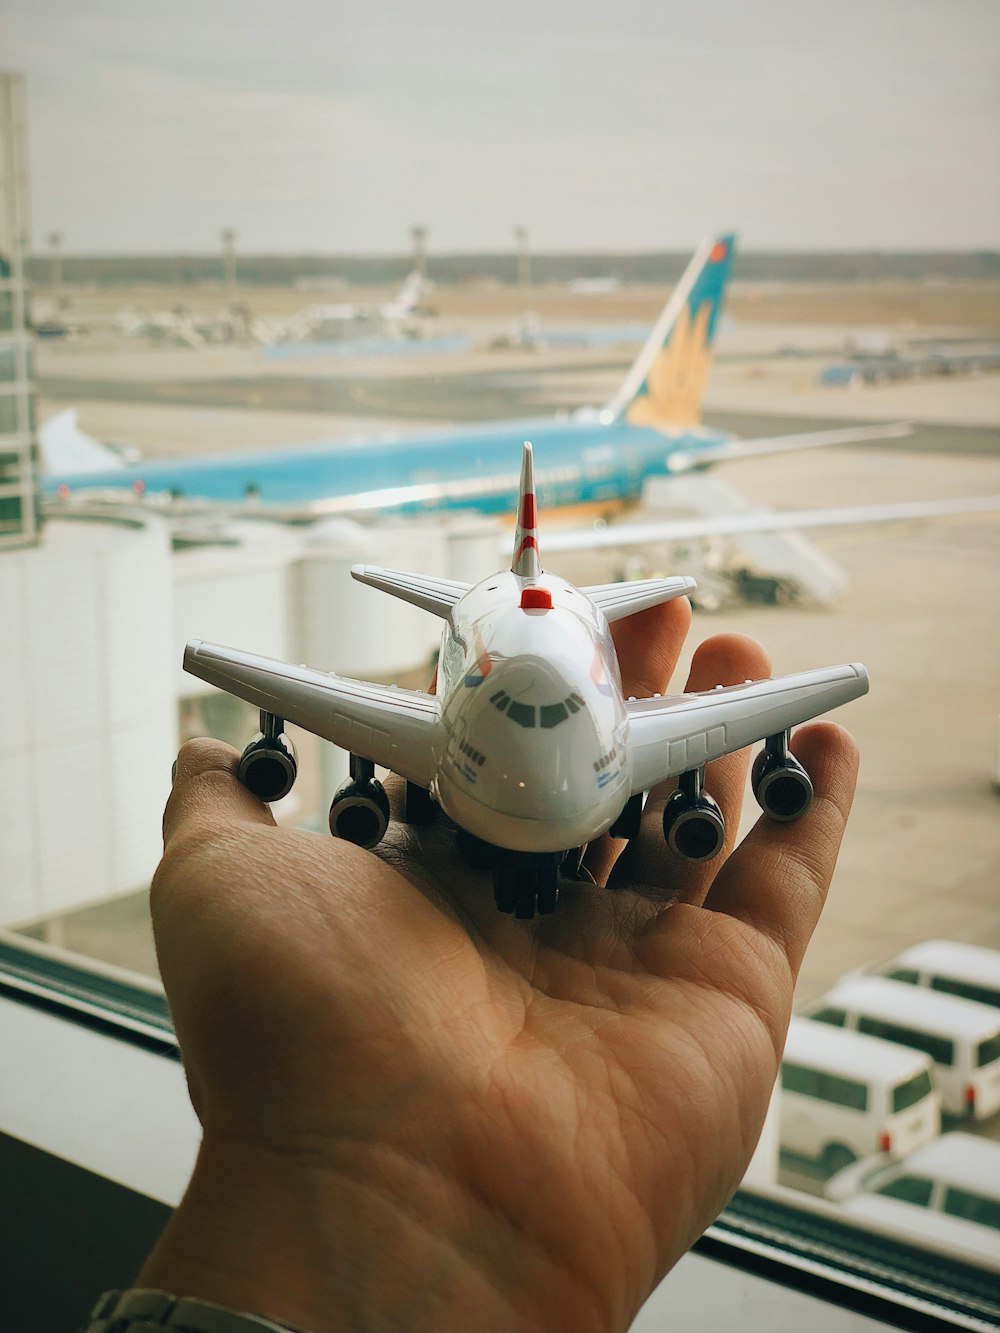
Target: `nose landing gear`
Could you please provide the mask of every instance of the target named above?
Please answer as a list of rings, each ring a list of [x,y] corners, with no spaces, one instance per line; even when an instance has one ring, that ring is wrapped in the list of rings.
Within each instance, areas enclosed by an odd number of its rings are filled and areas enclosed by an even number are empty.
[[[537,915],[550,915],[556,908],[560,893],[560,880],[588,879],[586,872],[580,869],[582,848],[575,848],[565,852],[538,853],[514,851],[496,846],[457,829],[457,844],[465,861],[473,870],[492,873],[495,905],[500,912],[528,920]]]
[[[552,913],[557,905],[559,893],[558,882],[563,853],[509,853],[494,867],[494,898],[498,910],[521,919],[532,919],[536,914],[545,915]]]

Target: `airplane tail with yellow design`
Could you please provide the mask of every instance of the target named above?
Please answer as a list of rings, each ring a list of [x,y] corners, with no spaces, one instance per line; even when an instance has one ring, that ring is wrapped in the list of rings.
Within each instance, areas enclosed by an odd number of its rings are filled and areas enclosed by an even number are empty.
[[[701,417],[701,403],[712,361],[714,340],[719,321],[735,243],[735,235],[727,234],[706,238],[693,257],[623,383],[605,409],[616,417],[623,416],[631,424],[671,431],[699,424]]]

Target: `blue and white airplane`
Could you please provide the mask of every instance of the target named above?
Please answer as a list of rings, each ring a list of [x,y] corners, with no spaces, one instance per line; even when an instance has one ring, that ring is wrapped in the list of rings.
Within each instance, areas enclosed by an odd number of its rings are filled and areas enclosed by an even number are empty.
[[[255,452],[127,465],[113,451],[71,430],[41,433],[46,463],[45,491],[65,498],[79,491],[113,488],[239,505],[251,499],[257,507],[359,517],[377,513],[418,513],[446,509],[470,509],[494,513],[512,513],[517,504],[519,476],[516,463],[525,439],[533,442],[539,501],[541,508],[637,500],[647,479],[727,460],[808,447],[882,438],[907,432],[906,426],[856,427],[742,442],[700,424],[702,403],[736,239],[728,234],[707,239],[696,252],[617,393],[602,409],[583,409],[568,417],[506,421],[395,440],[343,444],[326,442]]]

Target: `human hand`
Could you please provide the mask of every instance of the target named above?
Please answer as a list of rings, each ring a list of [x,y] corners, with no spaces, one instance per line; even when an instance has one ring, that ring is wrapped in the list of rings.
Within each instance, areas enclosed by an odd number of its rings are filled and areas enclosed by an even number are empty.
[[[445,820],[423,827],[396,824],[376,854],[324,836],[283,828],[235,779],[236,751],[213,741],[185,745],[165,817],[165,854],[153,885],[152,906],[160,963],[205,1140],[188,1194],[142,1274],[142,1282],[265,1313],[322,1333],[352,1329],[624,1330],[656,1283],[723,1207],[741,1178],[760,1131],[780,1057],[797,970],[829,885],[854,788],[858,755],[848,734],[825,722],[800,729],[792,744],[816,785],[813,807],[795,824],[760,821],[737,850],[731,849],[749,764],[746,751],[710,764],[706,781],[731,829],[724,855],[709,863],[682,862],[665,847],[659,822],[666,791],[650,794],[641,835],[626,847],[606,837],[588,850],[587,864],[599,885],[567,884],[555,914],[526,923],[496,912],[489,878],[465,868]],[[691,618],[686,602],[672,602],[615,625],[626,695],[664,692]],[[767,676],[767,657],[754,641],[723,634],[705,642],[695,656],[687,689]]]

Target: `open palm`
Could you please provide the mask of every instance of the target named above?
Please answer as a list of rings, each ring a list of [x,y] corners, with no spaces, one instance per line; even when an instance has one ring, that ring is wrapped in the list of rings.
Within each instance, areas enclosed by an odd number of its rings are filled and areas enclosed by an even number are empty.
[[[445,820],[423,827],[396,824],[377,854],[316,835],[280,828],[235,779],[236,752],[213,741],[185,746],[165,820],[166,850],[152,895],[157,949],[206,1143],[189,1196],[149,1265],[146,1279],[197,1285],[197,1294],[265,1311],[312,1328],[625,1329],[655,1283],[720,1210],[742,1176],[757,1139],[778,1064],[797,970],[829,884],[854,786],[857,754],[846,732],[824,723],[798,732],[795,748],[816,784],[815,804],[795,825],[760,822],[740,846],[707,865],[682,862],[666,849],[658,824],[666,791],[651,795],[640,837],[626,847],[607,838],[588,849],[586,864],[596,883],[567,883],[555,914],[526,923],[496,912],[489,877],[466,868]],[[626,694],[662,693],[676,664],[691,615],[685,603],[670,603],[615,626]],[[767,675],[764,650],[739,636],[716,636],[696,653],[688,689]],[[710,765],[707,785],[736,829],[748,761],[741,753]]]

